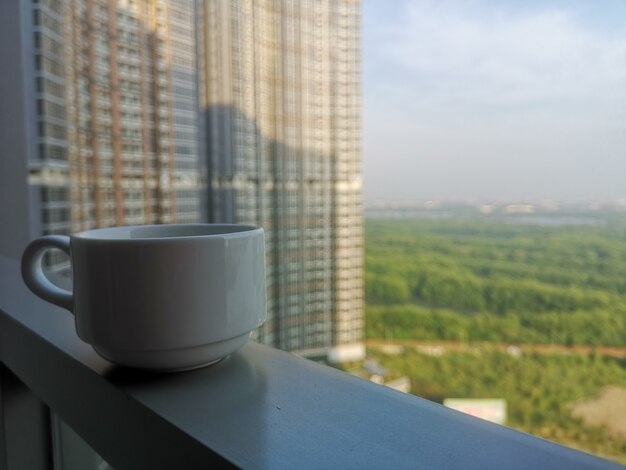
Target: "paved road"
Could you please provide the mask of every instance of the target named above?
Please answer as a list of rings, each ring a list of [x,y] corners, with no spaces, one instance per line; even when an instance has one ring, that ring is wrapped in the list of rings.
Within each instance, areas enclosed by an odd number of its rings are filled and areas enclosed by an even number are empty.
[[[413,347],[432,355],[436,355],[440,352],[451,351],[469,351],[479,349],[496,349],[504,351],[508,351],[514,354],[518,351],[522,353],[559,354],[588,353],[595,351],[601,354],[621,358],[626,358],[626,347],[597,346],[581,345],[570,346],[559,344],[523,344],[509,343],[477,342],[467,343],[463,342],[447,341],[409,340],[368,339],[364,341],[368,347],[391,347],[398,346]]]

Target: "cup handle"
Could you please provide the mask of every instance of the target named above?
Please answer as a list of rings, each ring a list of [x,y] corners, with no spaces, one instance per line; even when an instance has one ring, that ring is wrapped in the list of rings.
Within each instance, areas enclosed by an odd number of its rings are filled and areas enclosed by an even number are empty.
[[[22,256],[21,265],[22,278],[31,291],[43,299],[66,309],[72,312],[73,308],[73,292],[61,288],[52,283],[45,275],[42,268],[42,261],[45,251],[52,248],[62,249],[69,257],[70,253],[70,237],[61,235],[49,235],[37,239],[31,242],[26,248]]]

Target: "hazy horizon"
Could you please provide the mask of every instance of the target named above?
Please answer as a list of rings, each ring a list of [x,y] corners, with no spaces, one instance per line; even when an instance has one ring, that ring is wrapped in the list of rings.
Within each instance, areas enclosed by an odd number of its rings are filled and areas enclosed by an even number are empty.
[[[593,1],[535,1],[523,2],[484,0],[452,1],[404,1],[391,4],[380,0],[363,1],[363,46],[364,196],[366,201],[386,199],[571,200],[610,200],[626,197],[626,33],[623,29],[626,2],[604,1],[601,8]]]

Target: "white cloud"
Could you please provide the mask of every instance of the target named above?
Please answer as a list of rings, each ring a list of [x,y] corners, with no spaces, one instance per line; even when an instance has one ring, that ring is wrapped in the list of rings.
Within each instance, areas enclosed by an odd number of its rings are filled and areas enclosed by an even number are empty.
[[[588,30],[578,23],[571,13],[561,10],[533,11],[521,15],[503,7],[496,10],[487,10],[478,2],[421,1],[406,4],[406,14],[400,23],[383,31],[378,53],[400,69],[422,89],[416,96],[422,101],[438,104],[460,100],[477,104],[495,105],[543,103],[558,101],[576,102],[590,100],[597,103],[599,93],[608,98],[621,86],[621,93],[626,77],[626,34],[619,38],[603,37]]]
[[[365,55],[364,119],[365,135],[365,197],[428,196],[441,195],[492,197],[573,197],[626,196],[623,180],[626,174],[626,31],[608,32],[585,21],[585,17],[563,2],[534,2],[524,9],[519,2],[476,0],[407,1],[401,14],[366,16],[364,29]],[[384,2],[382,8],[399,8],[397,2]]]

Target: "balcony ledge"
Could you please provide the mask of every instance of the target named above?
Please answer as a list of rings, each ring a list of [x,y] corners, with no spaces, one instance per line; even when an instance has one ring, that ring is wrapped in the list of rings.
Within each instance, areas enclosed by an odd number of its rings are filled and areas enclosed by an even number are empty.
[[[17,261],[0,257],[0,361],[116,469],[225,467],[302,469],[361,468],[566,469],[602,469],[621,468],[608,461],[507,428],[453,411],[432,402],[386,388],[275,349],[252,343],[217,365],[194,371],[169,374],[147,373],[111,365],[76,337],[72,315],[33,296],[22,283]]]

